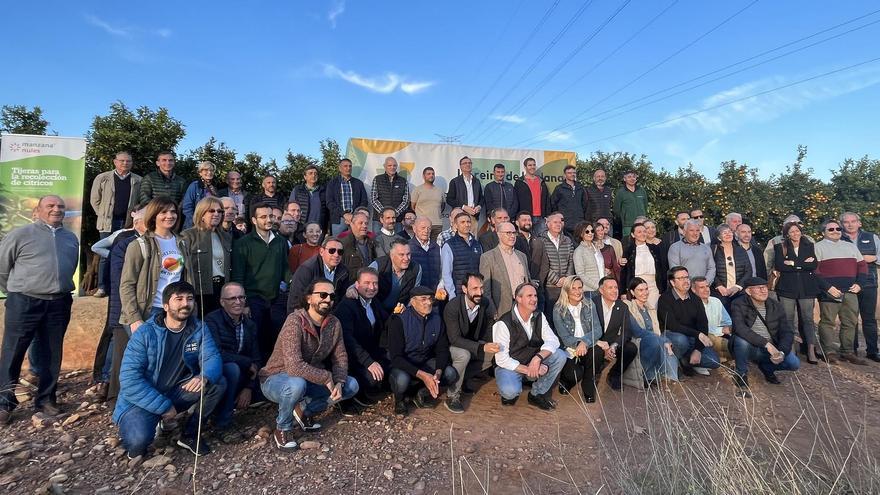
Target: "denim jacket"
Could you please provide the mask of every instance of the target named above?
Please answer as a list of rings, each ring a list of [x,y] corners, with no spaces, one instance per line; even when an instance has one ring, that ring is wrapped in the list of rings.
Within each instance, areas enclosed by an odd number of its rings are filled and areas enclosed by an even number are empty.
[[[573,317],[567,306],[555,306],[553,310],[553,318],[556,332],[563,347],[568,348],[576,348],[579,342],[583,341],[588,348],[593,346],[601,337],[603,333],[596,309],[592,301],[585,298],[582,302],[580,318],[584,333],[584,336],[580,338],[574,337],[575,327],[575,322]]]

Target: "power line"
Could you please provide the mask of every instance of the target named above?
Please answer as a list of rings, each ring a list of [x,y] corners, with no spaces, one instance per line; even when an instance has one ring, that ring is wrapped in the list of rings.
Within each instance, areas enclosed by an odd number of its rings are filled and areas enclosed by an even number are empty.
[[[578,54],[601,32],[630,4],[631,0],[626,0],[608,17],[570,53],[558,64],[548,72],[546,76],[539,82],[509,110],[503,113],[510,115],[517,112],[555,77],[557,77],[564,67]],[[486,137],[491,136],[502,125],[502,121],[495,121],[487,130],[483,135]]]
[[[473,135],[475,131],[483,125],[483,124],[519,86],[534,70],[549,53],[572,26],[576,23],[586,10],[593,2],[593,0],[587,0],[568,21],[520,77],[496,103],[484,117],[468,132],[464,135]]]
[[[687,118],[696,115],[741,102],[798,85],[850,70],[875,62],[880,61],[880,56],[872,59],[867,60],[796,81],[753,94],[699,110],[661,121],[645,125],[638,128],[578,145],[574,149],[582,148],[589,145],[627,135]]]
[[[687,88],[627,109],[598,120],[593,120],[599,117],[640,102],[734,67],[807,40],[879,13],[880,9],[878,9],[808,35],[719,68],[627,102],[573,122],[566,126],[554,129],[554,131],[568,128],[573,125],[581,123],[586,123],[569,130],[577,130],[609,120],[630,112],[665,100],[746,71],[765,64],[833,40],[875,24],[880,23],[879,19],[804,46],[800,47],[751,65]],[[540,137],[536,137],[518,142],[514,146],[524,145],[528,146],[546,140]]]

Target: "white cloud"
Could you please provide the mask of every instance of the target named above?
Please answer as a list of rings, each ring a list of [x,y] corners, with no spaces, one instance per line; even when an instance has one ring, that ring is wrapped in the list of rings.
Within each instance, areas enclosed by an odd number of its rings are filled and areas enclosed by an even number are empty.
[[[496,115],[491,117],[492,119],[504,122],[515,124],[522,124],[527,120],[523,117],[515,114],[511,114],[509,115]]]
[[[328,64],[324,66],[324,73],[327,77],[338,78],[355,85],[382,94],[389,94],[398,89],[407,94],[415,94],[423,91],[434,85],[434,82],[422,81],[407,81],[401,76],[395,73],[390,72],[378,77],[372,77],[364,76],[353,71],[344,71],[333,65]]]
[[[327,18],[331,25],[334,30],[336,27],[336,20],[340,15],[344,13],[345,9],[345,4],[344,0],[336,0],[327,15]]]
[[[556,131],[544,131],[538,136],[541,140],[554,143],[570,142],[573,136],[572,133],[564,131],[554,130]]]
[[[108,34],[116,36],[127,37],[131,35],[131,30],[128,28],[115,26],[93,15],[87,15],[85,20],[89,23],[103,30]]]

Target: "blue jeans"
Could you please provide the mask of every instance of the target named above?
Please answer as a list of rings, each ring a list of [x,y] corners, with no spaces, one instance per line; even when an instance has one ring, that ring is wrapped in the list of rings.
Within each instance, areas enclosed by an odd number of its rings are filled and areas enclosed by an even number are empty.
[[[658,378],[658,376],[665,376],[670,379],[678,381],[678,376],[677,363],[669,367],[668,363],[669,358],[664,345],[669,342],[664,336],[655,334],[652,332],[647,332],[641,337],[639,348],[639,357],[643,370],[645,379],[650,382]]]
[[[22,364],[29,347],[36,337],[40,345],[32,347],[31,355],[35,355],[38,364],[39,378],[37,394],[34,400],[34,406],[38,409],[48,403],[53,405],[56,401],[57,382],[59,377],[63,352],[63,341],[71,315],[72,296],[68,294],[56,300],[47,300],[35,298],[19,293],[8,293],[5,305],[5,329],[0,350],[0,408],[10,411],[16,407],[18,402],[14,392],[19,380]]]
[[[744,339],[737,336],[733,336],[733,352],[736,364],[736,372],[743,377],[747,375],[749,362],[753,361],[757,363],[759,368],[765,375],[769,375],[777,371],[794,371],[798,370],[800,366],[800,362],[794,352],[789,351],[781,363],[775,364],[771,362],[769,352],[764,348],[754,346]]]
[[[301,400],[305,400],[304,413],[306,417],[315,415],[323,411],[332,403],[329,399],[330,390],[324,385],[314,384],[300,377],[291,376],[285,373],[277,373],[266,378],[261,387],[263,393],[267,399],[278,404],[279,410],[276,420],[277,430],[288,431],[292,430],[294,421],[293,414],[294,408]],[[339,401],[350,399],[358,392],[359,388],[357,381],[348,375],[342,389],[342,396]]]
[[[696,348],[697,339],[677,332],[670,331],[666,331],[664,336],[672,343],[674,355],[683,363],[683,366],[689,366],[690,355]],[[701,350],[701,361],[697,366],[710,369],[714,369],[720,366],[719,358],[717,354],[710,345]]]
[[[567,355],[562,349],[558,349],[544,360],[544,364],[548,366],[549,370],[546,374],[540,377],[533,382],[531,393],[536,396],[543,394],[550,391],[558,376],[567,361]],[[496,383],[498,387],[500,395],[505,399],[514,399],[518,397],[522,390],[523,381],[528,379],[526,375],[500,367],[495,367],[495,373]]]
[[[389,375],[389,385],[395,397],[396,402],[404,399],[411,385],[420,388],[424,383],[407,372],[398,368],[391,368]],[[449,365],[443,370],[440,381],[440,386],[447,387],[453,385],[458,381],[459,374],[453,366]],[[435,360],[431,359],[426,363],[426,367],[430,369],[435,369]]]
[[[134,457],[145,454],[147,449],[152,443],[156,434],[156,427],[160,421],[161,416],[134,405],[119,418],[118,424],[123,446],[130,457]],[[177,412],[185,411],[195,404],[195,411],[189,418],[182,433],[183,438],[192,438],[197,435],[200,413],[199,409],[200,393],[185,392],[180,385],[173,389],[168,396]],[[203,420],[210,414],[222,398],[225,387],[225,382],[222,378],[219,382],[206,385],[202,411]]]

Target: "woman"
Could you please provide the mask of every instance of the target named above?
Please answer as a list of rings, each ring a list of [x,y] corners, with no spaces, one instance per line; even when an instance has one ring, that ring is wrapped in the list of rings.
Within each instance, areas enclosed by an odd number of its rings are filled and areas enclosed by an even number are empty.
[[[575,273],[581,280],[584,288],[586,298],[590,299],[597,293],[599,280],[606,275],[606,259],[603,250],[606,246],[596,240],[594,226],[588,222],[580,222],[574,230],[574,237],[580,241],[573,253],[573,262]],[[614,255],[613,250],[609,249],[610,255]]]
[[[305,238],[306,242],[301,244],[297,244],[291,247],[288,256],[288,262],[291,274],[295,273],[298,267],[305,261],[318,254],[320,250],[323,232],[319,224],[313,222],[305,225]]]
[[[712,295],[720,299],[725,308],[731,312],[731,302],[737,297],[741,295],[745,280],[751,276],[752,270],[748,254],[734,238],[733,230],[725,223],[716,228],[716,238],[718,242],[713,248],[714,259],[716,268]]]
[[[665,376],[671,380],[678,381],[678,364],[674,354],[671,342],[660,333],[660,328],[655,307],[649,306],[649,286],[646,281],[638,277],[634,277],[630,282],[627,288],[627,299],[623,302],[629,307],[630,327],[633,337],[638,340],[639,352],[639,360],[643,370],[643,376],[645,388],[652,384],[658,383],[661,375]]]
[[[816,352],[816,325],[813,318],[814,302],[821,290],[820,283],[814,272],[818,265],[813,244],[803,235],[800,224],[790,221],[783,226],[783,241],[774,245],[774,268],[779,274],[775,290],[789,321],[793,323],[796,315],[803,328],[803,337],[807,347],[807,361],[811,364],[817,364],[819,359],[825,360],[825,354]]]
[[[184,194],[181,207],[183,212],[184,218],[183,228],[187,229],[193,226],[194,222],[196,204],[202,199],[209,196],[217,197],[219,196],[216,188],[212,183],[215,172],[215,167],[213,163],[209,161],[200,161],[197,166],[197,170],[199,177],[190,184]]]
[[[580,382],[585,402],[590,403],[595,402],[596,389],[595,383],[604,365],[605,350],[609,347],[608,343],[599,340],[603,333],[596,309],[591,300],[584,298],[584,285],[578,275],[564,277],[561,293],[553,309],[553,319],[560,342],[567,352],[569,356],[560,374],[559,390],[561,394],[566,394]]]
[[[624,257],[630,261],[622,267],[620,285],[627,287],[633,278],[637,277],[646,281],[649,289],[649,305],[655,308],[661,292],[665,290],[666,276],[666,263],[658,245],[647,243],[647,230],[644,224],[637,223],[633,225],[632,240],[624,252]]]
[[[222,287],[230,277],[231,265],[232,236],[221,228],[224,215],[224,209],[221,201],[214,197],[206,197],[197,203],[194,214],[198,224],[182,232],[181,237],[189,247],[185,257],[190,261],[187,265],[187,276],[194,286],[196,301],[201,309],[200,318],[220,307],[219,300]]]
[[[653,245],[662,246],[663,240],[657,237],[657,227],[655,221],[648,219],[643,222],[646,230],[646,242]]]
[[[150,201],[145,208],[144,219],[146,230],[143,235],[128,245],[120,279],[119,291],[122,308],[119,322],[126,327],[128,335],[132,333],[149,318],[157,316],[163,312],[162,292],[168,284],[185,279],[185,269],[186,243],[173,234],[178,222],[177,206],[169,197],[161,196]]]
[[[594,227],[595,243],[602,246],[602,252],[605,262],[606,276],[611,276],[618,282],[620,278],[621,261],[625,263],[618,255],[614,245],[609,242],[614,241],[620,246],[620,242],[615,239],[606,239],[608,236],[609,228],[604,218],[595,222],[593,226]]]

